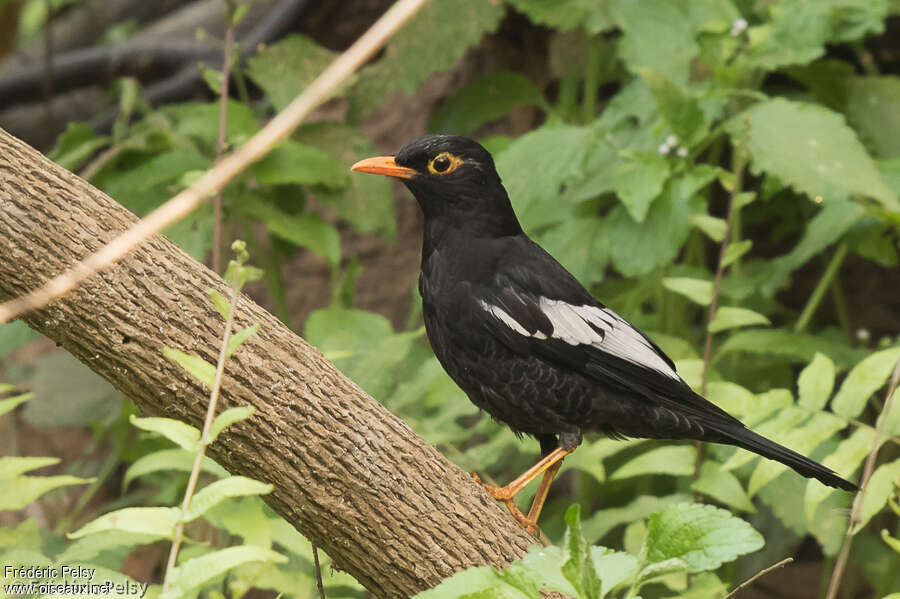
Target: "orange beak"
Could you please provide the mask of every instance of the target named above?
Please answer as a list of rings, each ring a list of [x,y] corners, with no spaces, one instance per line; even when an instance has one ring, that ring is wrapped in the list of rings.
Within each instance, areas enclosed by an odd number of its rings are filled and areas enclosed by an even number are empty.
[[[399,178],[410,179],[418,173],[413,169],[397,165],[393,156],[379,156],[362,160],[354,164],[351,168],[352,171],[384,175]]]

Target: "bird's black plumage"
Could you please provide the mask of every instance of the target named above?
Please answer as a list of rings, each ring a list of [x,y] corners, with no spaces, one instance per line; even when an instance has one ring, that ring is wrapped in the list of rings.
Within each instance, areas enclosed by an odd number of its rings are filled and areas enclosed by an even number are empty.
[[[472,139],[434,134],[415,141],[403,148],[390,163],[393,170],[368,170],[400,177],[421,206],[425,219],[420,288],[427,334],[436,355],[447,372],[475,404],[517,432],[536,436],[545,455],[557,446],[575,448],[583,432],[598,431],[614,436],[701,440],[735,445],[780,462],[827,485],[852,490],[857,487],[816,462],[750,431],[741,422],[691,390],[676,372],[674,363],[651,339],[595,299],[562,265],[523,233],[489,153]]]

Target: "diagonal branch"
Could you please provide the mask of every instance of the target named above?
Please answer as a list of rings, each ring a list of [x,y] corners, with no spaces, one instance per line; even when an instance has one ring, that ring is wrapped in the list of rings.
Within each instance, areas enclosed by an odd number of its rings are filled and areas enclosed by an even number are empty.
[[[247,475],[275,486],[265,501],[378,597],[405,597],[432,586],[455,571],[474,565],[504,565],[522,556],[534,540],[469,477],[336,370],[320,353],[243,295],[235,304],[237,328],[260,321],[261,331],[241,346],[225,367],[220,403],[223,408],[252,405],[257,415],[227,429],[209,449],[212,456],[234,474]],[[208,392],[160,352],[164,346],[176,347],[214,363],[221,340],[221,317],[205,296],[211,287],[227,296],[227,286],[218,276],[157,234],[120,261],[45,308],[30,312],[22,318],[33,328],[51,338],[135,401],[142,413],[177,418],[200,428],[204,417]],[[135,226],[136,217],[88,183],[52,163],[31,148],[0,130],[0,298],[7,299],[31,290]]]

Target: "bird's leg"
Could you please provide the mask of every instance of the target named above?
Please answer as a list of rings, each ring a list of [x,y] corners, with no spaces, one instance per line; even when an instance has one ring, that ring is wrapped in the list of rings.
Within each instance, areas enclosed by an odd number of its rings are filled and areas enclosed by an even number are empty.
[[[513,497],[538,476],[552,468],[554,474],[565,457],[574,451],[575,447],[568,448],[558,447],[510,483],[503,487],[498,487],[481,482],[477,475],[473,474],[473,478],[482,485],[493,498],[504,502],[511,513],[530,532],[534,533],[536,529],[536,522],[523,514],[514,503]],[[546,476],[540,487],[546,487],[543,492],[545,498],[552,478]]]
[[[526,519],[536,524],[538,520],[549,491],[551,484],[562,465],[563,461],[562,458],[545,471],[545,472],[536,494],[535,495],[528,513]]]

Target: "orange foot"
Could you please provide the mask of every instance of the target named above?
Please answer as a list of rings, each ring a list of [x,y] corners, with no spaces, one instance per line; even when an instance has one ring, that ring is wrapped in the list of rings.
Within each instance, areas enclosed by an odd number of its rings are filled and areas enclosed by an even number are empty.
[[[536,521],[530,519],[515,505],[513,498],[521,488],[516,488],[511,484],[504,487],[500,487],[483,482],[476,473],[471,473],[472,478],[478,483],[495,499],[504,503],[511,514],[530,534],[537,535],[538,528]]]

